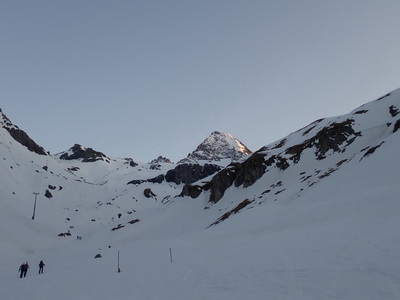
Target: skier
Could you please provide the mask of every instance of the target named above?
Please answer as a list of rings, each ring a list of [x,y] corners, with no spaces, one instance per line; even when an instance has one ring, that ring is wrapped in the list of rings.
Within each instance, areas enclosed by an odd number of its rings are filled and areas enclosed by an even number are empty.
[[[41,260],[39,264],[39,274],[42,274],[43,272],[43,268],[45,265],[42,260]]]
[[[19,266],[20,278],[22,278],[23,277],[25,269],[25,263],[22,263],[20,267]]]
[[[27,272],[29,268],[28,262],[26,262],[24,270],[24,272],[23,276],[26,277]]]

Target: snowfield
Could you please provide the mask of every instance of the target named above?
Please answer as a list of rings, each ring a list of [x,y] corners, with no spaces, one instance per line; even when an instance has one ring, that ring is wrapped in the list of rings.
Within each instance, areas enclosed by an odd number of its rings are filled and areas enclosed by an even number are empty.
[[[130,180],[150,178],[170,167],[155,171],[143,163],[133,168],[118,159],[105,163],[62,162],[50,156],[41,156],[31,152],[11,138],[5,129],[1,127],[0,154],[2,182],[0,186],[0,299],[36,299],[45,300],[82,299],[201,300],[208,299],[223,300],[246,299],[307,300],[336,299],[365,300],[400,299],[400,190],[398,150],[400,146],[399,133],[392,132],[393,125],[385,126],[388,104],[400,106],[400,92],[397,90],[383,100],[367,104],[363,109],[379,108],[375,118],[358,113],[355,125],[372,129],[363,133],[363,139],[349,146],[345,151],[317,161],[306,149],[300,163],[285,170],[270,170],[254,184],[246,188],[231,186],[220,201],[214,204],[209,203],[209,192],[203,192],[198,198],[176,197],[183,187],[172,183],[127,185]],[[217,225],[209,226],[245,199],[255,200],[250,205]],[[344,160],[338,169],[312,183],[315,176],[305,180],[300,173],[313,174],[320,170],[327,170]],[[21,263],[27,261],[31,266],[26,278],[19,279],[18,269]],[[370,156],[355,148],[376,145],[384,141]],[[283,182],[273,196],[264,191],[278,181]],[[34,192],[39,192],[35,219],[32,220]],[[143,196],[144,188],[150,188],[157,196],[149,199]],[[52,199],[43,196],[49,185],[54,186]],[[41,259],[46,265],[44,274],[38,275],[38,264]],[[81,170],[74,172],[66,171],[68,164],[79,166]],[[294,133],[287,138],[288,142],[299,140],[300,134]],[[69,232],[72,236],[60,237],[57,234]],[[118,273],[118,252],[120,257]]]

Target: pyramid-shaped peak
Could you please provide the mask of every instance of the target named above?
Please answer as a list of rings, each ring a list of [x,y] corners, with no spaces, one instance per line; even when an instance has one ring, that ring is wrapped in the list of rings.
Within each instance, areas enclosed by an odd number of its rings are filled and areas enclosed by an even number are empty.
[[[240,159],[252,153],[242,142],[235,138],[232,134],[214,131],[196,148],[196,150],[189,154],[188,157],[180,161],[179,163],[192,163],[200,161],[219,161],[223,159],[230,159],[231,161],[235,161]]]

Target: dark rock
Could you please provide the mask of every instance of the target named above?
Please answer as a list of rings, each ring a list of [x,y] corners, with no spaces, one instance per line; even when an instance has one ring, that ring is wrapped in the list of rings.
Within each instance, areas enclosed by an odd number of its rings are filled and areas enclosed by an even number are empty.
[[[364,114],[368,112],[368,110],[360,110],[358,111],[357,111],[353,114]]]
[[[265,173],[267,167],[264,160],[265,154],[255,153],[242,163],[237,165],[237,174],[234,182],[236,187],[237,187],[243,184],[243,187],[251,186],[255,182]]]
[[[218,220],[211,224],[209,227],[216,225],[230,217],[232,215],[236,214],[254,201],[254,200],[245,199],[244,201],[243,201],[239,204],[233,209],[231,211],[227,212],[221,216]]]
[[[203,187],[198,185],[185,185],[182,190],[181,194],[178,196],[189,196],[192,198],[196,198],[200,195],[203,190]]]
[[[376,101],[379,101],[391,95],[391,93],[389,93],[377,99]]]
[[[49,199],[53,197],[53,196],[50,191],[46,189],[45,196],[45,197],[49,198]]]
[[[165,176],[165,180],[168,182],[173,182],[177,184],[182,184],[180,183],[189,184],[196,182],[201,179],[205,178],[221,170],[222,167],[212,164],[206,164],[202,166],[197,164],[181,164],[174,168],[176,169],[169,170]]]
[[[134,160],[129,160],[129,165],[132,167],[136,167],[138,164],[133,161]]]
[[[111,229],[111,231],[119,230],[120,229],[126,227],[124,225],[120,224],[117,225],[117,226]]]
[[[148,188],[144,190],[144,194],[146,198],[149,198],[156,197],[156,193],[155,195],[150,188]]]
[[[400,126],[400,119],[398,120],[397,120],[394,126],[393,133],[395,133],[399,130]]]
[[[141,184],[145,182],[147,182],[147,180],[133,180],[127,183],[128,184],[132,184],[137,185]]]
[[[36,153],[40,155],[47,155],[47,154],[43,148],[38,145],[23,131],[17,128],[6,128],[10,134],[14,139],[15,140],[27,148],[32,152]]]
[[[219,172],[214,176],[209,184],[210,186],[211,192],[209,201],[215,203],[217,203],[223,196],[225,192],[233,183],[236,177],[238,168],[237,164],[233,164],[224,169]]]
[[[82,159],[82,162],[93,162],[98,160],[102,160],[107,161],[109,160],[107,156],[100,152],[96,151],[91,148],[85,148],[78,144],[76,144],[69,150],[73,153],[72,154],[66,153],[62,154],[59,158],[63,160],[73,160]]]
[[[354,141],[356,137],[362,135],[358,132],[355,132],[352,126],[355,120],[351,119],[347,119],[346,121],[339,123],[333,123],[329,126],[323,128],[313,137],[304,141],[303,143],[290,147],[286,150],[286,154],[293,155],[290,159],[297,163],[300,159],[302,153],[305,149],[315,147],[316,149],[315,154],[319,160],[324,159],[326,154],[330,149],[334,152],[341,152],[339,146],[346,142],[346,146],[350,145]],[[353,137],[349,139],[350,136],[354,136]]]
[[[162,174],[158,176],[147,180],[147,182],[154,183],[159,183],[159,184],[163,182],[165,178],[166,177]]]
[[[140,221],[139,219],[134,219],[128,222],[130,224],[134,224]]]
[[[384,145],[384,142],[380,143],[379,145],[371,147],[367,150],[363,156],[363,158],[362,159],[374,153],[378,148],[382,146],[383,143]]]
[[[393,117],[397,116],[400,112],[394,105],[393,105],[389,107],[389,111],[392,117]]]

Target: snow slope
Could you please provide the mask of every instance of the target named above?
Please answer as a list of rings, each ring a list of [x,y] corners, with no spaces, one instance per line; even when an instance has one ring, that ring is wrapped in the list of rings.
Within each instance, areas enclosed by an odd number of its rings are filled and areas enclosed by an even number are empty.
[[[78,171],[67,171],[70,166],[49,156],[38,156],[13,140],[6,130],[1,127],[0,162],[2,183],[0,187],[0,283],[0,299],[230,299],[400,299],[400,239],[398,234],[400,211],[397,149],[400,145],[399,133],[395,130],[399,115],[395,113],[400,104],[400,90],[380,100],[368,103],[347,115],[329,118],[314,123],[260,150],[267,158],[277,155],[287,159],[289,166],[283,170],[273,165],[253,184],[246,187],[232,185],[215,205],[209,202],[210,191],[204,191],[198,198],[176,197],[183,187],[172,183],[127,185],[130,180],[156,175],[166,170],[151,170],[143,163],[133,168],[116,159],[108,163],[95,161],[92,165],[75,162]],[[311,139],[323,128],[346,121],[350,117],[354,119],[353,128],[360,133],[350,145],[340,144],[338,151],[329,150],[323,159],[316,159],[316,149],[312,147],[303,150],[297,163],[290,159],[287,149]],[[230,211],[245,199],[252,201],[248,206],[216,225],[210,226],[225,213]],[[32,265],[27,278],[17,279],[18,266],[26,260]],[[35,220],[32,220],[33,192],[40,192]],[[38,276],[38,262],[43,259],[46,264],[45,273]],[[149,187],[158,196],[147,199],[142,192]],[[53,193],[51,198],[44,197],[45,189]],[[117,266],[118,250],[120,254],[120,274]],[[69,230],[73,236],[58,237]],[[95,254],[101,254],[101,258],[95,259]]]

